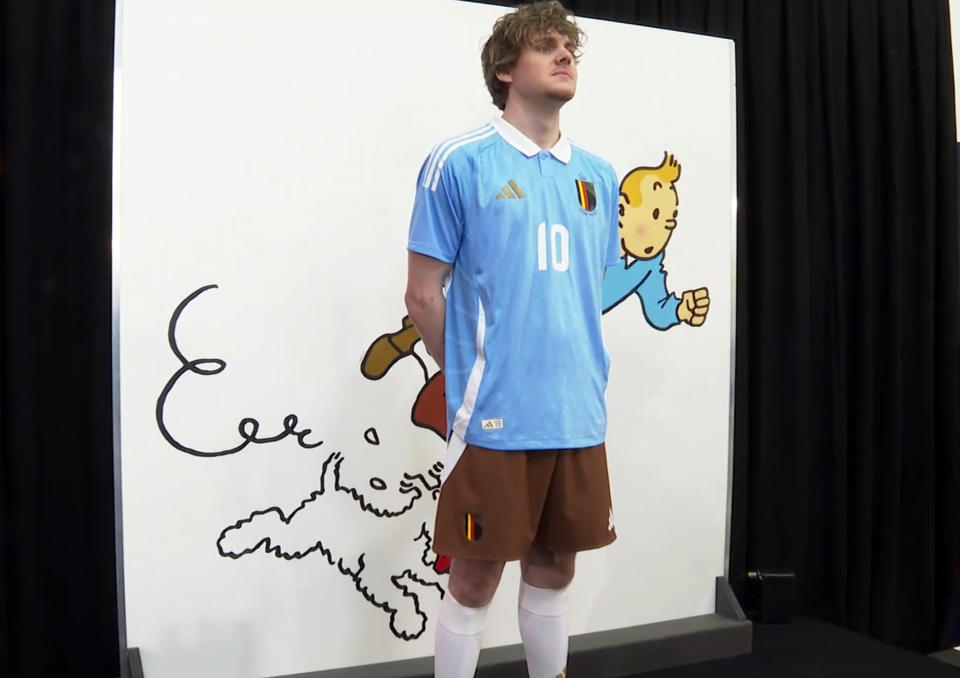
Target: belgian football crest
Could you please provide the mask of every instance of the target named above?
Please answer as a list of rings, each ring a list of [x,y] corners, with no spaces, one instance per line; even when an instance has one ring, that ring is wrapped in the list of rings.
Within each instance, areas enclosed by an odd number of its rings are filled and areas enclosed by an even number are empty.
[[[590,182],[579,179],[575,181],[577,190],[578,199],[581,207],[587,211],[593,211],[596,206],[596,199],[594,185]]]

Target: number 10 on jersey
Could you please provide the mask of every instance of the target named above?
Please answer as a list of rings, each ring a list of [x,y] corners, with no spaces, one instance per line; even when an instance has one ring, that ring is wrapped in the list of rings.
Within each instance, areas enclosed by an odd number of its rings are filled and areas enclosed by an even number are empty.
[[[550,252],[550,265],[553,270],[561,272],[567,271],[569,267],[569,230],[561,224],[553,224],[550,228],[549,239],[547,232],[547,226],[545,222],[541,222],[537,229],[537,236],[538,270],[543,271],[548,270],[548,248]]]

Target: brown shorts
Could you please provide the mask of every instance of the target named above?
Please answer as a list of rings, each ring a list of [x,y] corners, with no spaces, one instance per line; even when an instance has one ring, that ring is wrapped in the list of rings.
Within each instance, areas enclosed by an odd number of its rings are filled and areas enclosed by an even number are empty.
[[[522,559],[533,543],[551,551],[569,553],[605,546],[616,539],[604,444],[580,449],[521,451],[500,451],[477,447],[468,444],[443,483],[438,502],[433,550],[441,555],[482,560],[507,561]]]

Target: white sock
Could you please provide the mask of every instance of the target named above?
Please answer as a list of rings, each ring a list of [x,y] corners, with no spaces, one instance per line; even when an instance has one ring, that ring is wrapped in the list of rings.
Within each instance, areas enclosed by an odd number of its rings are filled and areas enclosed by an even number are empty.
[[[436,629],[434,671],[435,678],[472,678],[476,670],[489,605],[478,608],[472,608],[461,605],[448,590],[441,601]]]
[[[565,675],[568,650],[568,633],[566,625],[567,588],[557,590],[537,588],[521,581],[518,609],[519,626],[522,639],[530,678],[557,678]]]

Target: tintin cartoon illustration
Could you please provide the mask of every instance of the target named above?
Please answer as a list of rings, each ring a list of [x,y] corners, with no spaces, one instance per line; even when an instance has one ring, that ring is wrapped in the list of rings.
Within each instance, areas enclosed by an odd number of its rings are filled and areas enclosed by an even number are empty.
[[[425,383],[419,390],[411,410],[411,420],[414,425],[433,432],[445,442],[447,438],[445,384],[443,372],[437,370],[431,374],[424,359],[416,353],[415,348],[420,341],[420,337],[409,316],[403,316],[399,330],[381,335],[374,340],[368,348],[361,362],[361,372],[367,379],[376,380],[383,378],[396,362],[407,357],[415,359],[423,370]],[[448,572],[451,559],[445,555],[438,555],[435,560],[434,567],[438,573],[444,574]],[[442,462],[437,462],[432,471],[439,473],[443,468]],[[439,485],[434,494],[434,500],[439,496]]]
[[[401,328],[395,332],[383,334],[373,341],[367,350],[361,363],[361,372],[366,379],[376,380],[381,379],[398,360],[410,356],[418,362],[423,370],[425,383],[421,388],[415,400],[411,413],[411,420],[414,425],[430,430],[437,434],[442,440],[446,440],[446,417],[443,374],[439,371],[430,374],[425,361],[414,350],[421,338],[408,315],[401,320]]]
[[[602,290],[603,309],[605,314],[635,293],[639,298],[645,318],[653,328],[664,330],[684,322],[694,326],[703,325],[709,309],[709,293],[706,287],[684,291],[680,297],[668,291],[664,263],[665,249],[677,225],[679,199],[676,184],[680,177],[681,166],[673,155],[665,152],[661,165],[654,167],[635,167],[620,181],[619,222],[621,246],[621,265],[607,269]]]

